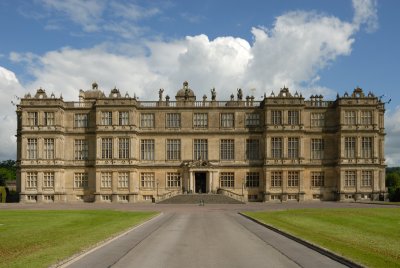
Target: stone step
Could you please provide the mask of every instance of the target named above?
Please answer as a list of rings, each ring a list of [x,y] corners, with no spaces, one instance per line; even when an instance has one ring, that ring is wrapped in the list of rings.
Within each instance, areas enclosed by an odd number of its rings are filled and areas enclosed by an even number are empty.
[[[160,204],[199,204],[202,202],[205,204],[243,204],[243,202],[234,199],[224,195],[218,194],[180,194],[182,195],[177,195],[165,200],[158,202]]]

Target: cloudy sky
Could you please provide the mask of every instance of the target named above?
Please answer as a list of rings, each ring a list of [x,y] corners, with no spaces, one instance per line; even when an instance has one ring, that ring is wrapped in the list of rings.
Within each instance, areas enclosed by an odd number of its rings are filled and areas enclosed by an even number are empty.
[[[89,89],[92,82],[96,81],[107,94],[115,85],[123,93],[136,94],[142,100],[156,100],[159,87],[172,97],[186,79],[199,97],[208,93],[211,88],[216,87],[218,99],[225,99],[239,87],[244,90],[244,95],[254,95],[258,100],[265,93],[277,92],[284,85],[308,98],[313,93],[323,94],[326,99],[334,99],[337,93],[342,95],[358,86],[379,96],[385,101],[392,100],[386,107],[386,153],[387,165],[400,167],[400,93],[396,88],[400,83],[400,55],[399,51],[400,35],[399,1],[338,0],[334,1],[306,0],[300,1],[284,0],[280,1],[230,0],[175,1],[67,0],[17,0],[13,1],[0,1],[0,160],[15,159],[16,108],[11,102],[17,103],[19,97],[40,87],[69,101],[77,101],[79,89]]]

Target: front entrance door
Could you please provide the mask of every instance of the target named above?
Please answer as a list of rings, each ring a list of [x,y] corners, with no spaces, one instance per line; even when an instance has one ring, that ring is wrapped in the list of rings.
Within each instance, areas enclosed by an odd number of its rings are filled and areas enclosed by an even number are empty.
[[[206,193],[206,172],[196,172],[195,175],[195,192],[198,193]]]

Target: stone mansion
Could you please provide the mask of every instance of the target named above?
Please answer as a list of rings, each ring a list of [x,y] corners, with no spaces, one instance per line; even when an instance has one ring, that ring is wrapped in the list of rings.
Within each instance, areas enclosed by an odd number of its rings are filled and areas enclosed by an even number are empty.
[[[218,101],[216,91],[212,88],[210,96],[197,97],[186,81],[173,100],[160,89],[157,101],[140,101],[134,96],[124,95],[115,87],[107,96],[94,82],[90,90],[80,90],[78,102],[64,101],[62,97],[48,96],[44,89],[38,89],[34,95],[26,94],[17,106],[17,189],[20,193],[20,202],[137,202],[162,200],[174,195],[192,193],[216,193],[228,195],[243,201],[275,202],[315,200],[377,200],[386,198],[384,146],[385,133],[384,124],[384,103],[372,93],[366,93],[360,88],[331,100],[326,100],[320,95],[313,95],[307,100],[299,93],[290,91],[285,87],[257,102],[252,95],[244,97],[241,88],[229,100]]]

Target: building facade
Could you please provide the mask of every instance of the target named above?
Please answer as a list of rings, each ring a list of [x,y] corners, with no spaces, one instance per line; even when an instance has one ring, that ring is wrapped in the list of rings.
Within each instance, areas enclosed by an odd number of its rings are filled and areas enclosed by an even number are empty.
[[[384,147],[384,103],[371,93],[366,94],[359,88],[332,101],[325,101],[322,96],[312,96],[307,100],[299,93],[292,93],[285,87],[258,102],[251,96],[244,97],[241,89],[227,101],[217,101],[215,89],[211,90],[210,101],[205,94],[201,100],[197,100],[194,92],[185,81],[172,102],[160,88],[158,101],[139,101],[136,97],[124,96],[115,87],[107,97],[94,82],[91,90],[80,90],[79,102],[67,102],[52,95],[48,97],[44,90],[38,89],[34,97],[27,93],[17,107],[17,162],[18,166],[17,185],[21,202],[135,202],[160,200],[176,194],[187,193],[215,193],[226,194],[245,201],[279,201],[330,200],[351,201],[363,199],[373,200],[384,199],[386,195]]]

